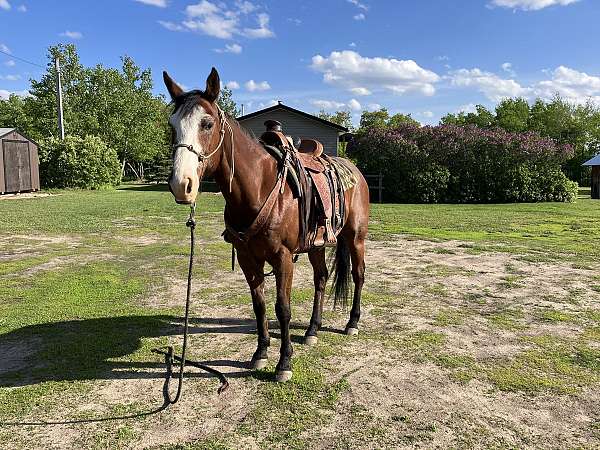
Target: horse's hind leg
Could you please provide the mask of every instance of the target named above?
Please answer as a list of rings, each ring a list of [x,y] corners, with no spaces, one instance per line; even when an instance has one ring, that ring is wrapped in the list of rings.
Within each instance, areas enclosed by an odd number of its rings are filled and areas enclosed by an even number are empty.
[[[308,255],[312,266],[313,266],[315,291],[313,309],[309,326],[305,334],[305,345],[314,345],[317,341],[317,335],[322,323],[322,315],[324,296],[328,275],[328,271],[326,263],[325,251],[324,247],[310,251]]]
[[[350,314],[350,318],[345,330],[346,334],[350,335],[354,335],[358,334],[358,324],[361,312],[361,293],[364,282],[365,266],[365,238],[358,234],[353,240],[348,240],[349,249],[352,263],[352,276],[354,284],[354,290],[352,308]]]
[[[254,312],[256,317],[258,340],[257,348],[250,362],[250,368],[255,369],[263,369],[267,364],[267,351],[270,341],[266,311],[266,306],[264,294],[264,262],[259,263],[244,251],[238,251],[238,261],[243,271],[249,286],[252,298]]]

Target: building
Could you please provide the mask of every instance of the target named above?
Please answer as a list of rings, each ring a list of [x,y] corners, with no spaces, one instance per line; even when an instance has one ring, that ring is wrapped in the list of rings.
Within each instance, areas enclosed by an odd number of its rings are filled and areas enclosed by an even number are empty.
[[[282,123],[283,132],[288,136],[292,136],[294,140],[298,138],[302,139],[306,138],[315,139],[322,143],[326,154],[336,156],[340,136],[348,132],[347,128],[326,120],[285,105],[280,102],[277,105],[242,116],[237,118],[237,121],[249,132],[258,138],[266,130],[264,122],[268,120],[276,120]]]
[[[600,153],[594,157],[583,164],[585,166],[591,166],[592,170],[591,175],[591,198],[596,199],[600,199]]]
[[[591,174],[591,198],[596,199],[600,199],[600,153],[594,157],[583,164],[585,166],[591,166],[592,169]]]
[[[38,145],[13,128],[0,128],[0,194],[40,190],[39,170]]]

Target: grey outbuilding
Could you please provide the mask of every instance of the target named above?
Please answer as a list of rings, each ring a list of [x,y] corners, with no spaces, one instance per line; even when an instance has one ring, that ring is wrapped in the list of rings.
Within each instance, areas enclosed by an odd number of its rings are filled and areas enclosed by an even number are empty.
[[[35,191],[40,189],[39,168],[38,145],[33,141],[25,136],[14,128],[0,128],[0,194]]]

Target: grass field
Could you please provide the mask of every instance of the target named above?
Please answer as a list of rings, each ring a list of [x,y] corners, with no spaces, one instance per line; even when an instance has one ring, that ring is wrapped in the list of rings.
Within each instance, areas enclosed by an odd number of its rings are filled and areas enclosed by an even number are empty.
[[[213,194],[202,195],[199,206],[199,242],[194,290],[191,348],[192,359],[207,361],[230,375],[231,390],[218,397],[218,381],[190,368],[182,402],[161,412],[164,365],[151,348],[168,344],[179,346],[185,285],[187,247],[186,208],[175,205],[169,193],[156,188],[131,185],[115,191],[55,191],[44,197],[0,200],[0,448],[139,448],[143,449],[480,447],[487,448],[590,448],[600,446],[600,202],[583,199],[573,204],[467,205],[373,205],[361,334],[355,339],[340,334],[348,313],[327,307],[319,345],[307,348],[299,342],[310,317],[312,274],[304,256],[297,265],[293,295],[294,378],[283,385],[272,382],[279,344],[275,322],[270,366],[259,372],[244,368],[255,347],[252,306],[242,274],[229,269],[230,248],[221,240],[223,198]],[[273,280],[268,281],[269,317],[273,321]],[[111,416],[136,416],[122,420],[96,421]]]

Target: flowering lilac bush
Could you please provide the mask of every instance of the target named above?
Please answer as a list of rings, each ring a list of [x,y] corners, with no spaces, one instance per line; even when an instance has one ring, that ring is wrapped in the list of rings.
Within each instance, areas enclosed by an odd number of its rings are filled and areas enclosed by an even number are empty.
[[[365,173],[383,173],[386,200],[400,202],[443,202],[460,203],[507,202],[573,201],[577,194],[577,184],[568,180],[560,169],[561,163],[573,156],[573,149],[567,145],[557,145],[553,140],[544,138],[533,132],[513,133],[499,129],[487,130],[471,126],[446,125],[421,127],[408,124],[392,129],[371,129],[358,133],[353,143],[348,148],[349,155]]]

